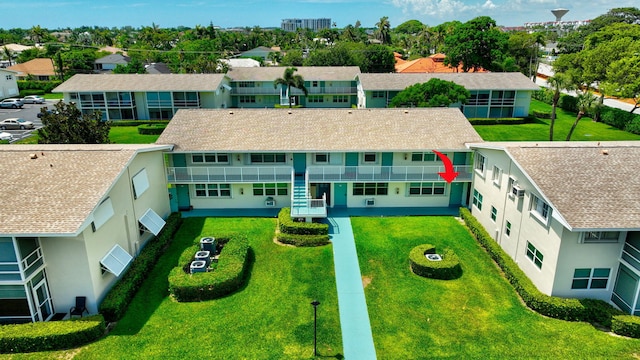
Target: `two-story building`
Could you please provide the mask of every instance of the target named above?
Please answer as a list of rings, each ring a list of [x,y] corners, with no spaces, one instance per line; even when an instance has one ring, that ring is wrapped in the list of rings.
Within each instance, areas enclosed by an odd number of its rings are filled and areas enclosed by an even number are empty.
[[[227,108],[231,102],[229,78],[223,74],[105,74],[101,75],[77,74],[57,87],[52,91],[63,93],[64,102],[74,102],[83,113],[92,112],[98,110],[102,112],[103,119],[108,120],[134,119],[139,120],[170,120],[178,109],[193,108]]]
[[[2,99],[14,96],[19,96],[19,90],[17,84],[17,72],[10,70],[0,69],[0,99]]]
[[[469,148],[475,151],[471,205],[472,213],[499,244],[516,262],[542,293],[549,295],[570,298],[593,298],[609,301],[625,311],[636,315],[640,314],[640,195],[640,178],[636,175],[640,164],[640,142],[551,142],[526,143],[493,143],[471,144]]]
[[[179,110],[158,140],[157,144],[169,144],[174,147],[168,156],[167,180],[172,188],[172,207],[177,210],[200,209],[238,209],[242,208],[291,207],[293,217],[326,217],[327,207],[363,208],[367,207],[398,208],[403,207],[450,208],[466,204],[471,180],[471,152],[464,145],[468,142],[483,141],[458,109],[438,108],[434,109],[239,109],[217,110]],[[440,176],[449,167],[460,174],[450,184]],[[444,162],[434,150],[447,155]]]
[[[460,108],[467,118],[491,118],[524,117],[528,116],[530,101],[533,92],[541,88],[521,73],[512,73],[374,73],[360,73],[357,80],[358,102],[358,108],[381,108],[388,107],[392,99],[401,91],[412,85],[424,83],[434,78],[446,81],[451,81],[466,88],[471,94],[466,104],[452,103],[451,107]]]
[[[0,166],[3,176],[3,188],[0,194],[0,212],[4,220],[0,225],[0,324],[49,320],[55,313],[67,313],[75,303],[75,296],[86,296],[88,312],[95,313],[100,302],[142,247],[162,228],[170,210],[164,166],[164,152],[170,150],[169,146],[108,144],[110,145],[7,145],[0,147]]]

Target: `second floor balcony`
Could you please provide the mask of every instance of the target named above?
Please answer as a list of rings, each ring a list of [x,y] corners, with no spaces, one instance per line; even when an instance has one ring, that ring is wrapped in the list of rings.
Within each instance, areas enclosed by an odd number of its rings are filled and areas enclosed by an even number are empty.
[[[201,167],[171,167],[167,168],[167,178],[169,183],[239,183],[262,182],[290,182],[291,178],[292,168],[288,166],[275,166],[267,167],[263,166],[229,167]]]
[[[232,89],[232,95],[280,95],[280,89],[278,88],[255,86],[257,87],[236,87]],[[356,87],[346,86],[348,87],[307,87],[308,94],[311,95],[334,94],[345,94],[354,95],[358,92]],[[300,96],[305,94],[299,89],[295,88],[291,88],[291,96]]]
[[[440,165],[434,165],[432,166],[312,166],[307,169],[308,180],[312,182],[328,182],[341,181],[346,182],[387,181],[409,182],[410,181],[425,181],[429,182],[438,181],[444,181],[438,173],[445,172],[444,166]],[[472,178],[472,165],[454,165],[454,171],[459,173],[454,182],[470,182]]]

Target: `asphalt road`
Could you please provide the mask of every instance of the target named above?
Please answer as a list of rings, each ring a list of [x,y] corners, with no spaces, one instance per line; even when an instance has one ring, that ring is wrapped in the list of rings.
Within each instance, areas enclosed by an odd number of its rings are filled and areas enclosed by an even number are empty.
[[[51,110],[56,100],[48,100],[43,104],[24,104],[23,109],[14,109],[0,108],[0,120],[11,118],[21,118],[28,121],[32,121],[36,128],[32,130],[3,130],[6,132],[12,133],[14,137],[14,141],[30,136],[32,132],[43,126],[37,115],[42,107],[46,106]]]

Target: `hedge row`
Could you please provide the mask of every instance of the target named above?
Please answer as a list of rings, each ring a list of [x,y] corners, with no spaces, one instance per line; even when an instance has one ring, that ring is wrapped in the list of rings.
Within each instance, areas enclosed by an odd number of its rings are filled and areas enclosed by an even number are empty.
[[[430,244],[423,244],[415,247],[410,251],[409,257],[411,270],[417,275],[429,278],[445,280],[458,279],[462,274],[462,269],[460,265],[459,260],[452,250],[448,249],[444,249],[440,255],[442,256],[442,261],[432,261],[427,259],[425,255],[428,254],[436,254],[436,247]]]
[[[249,261],[249,245],[248,240],[245,236],[235,235],[225,244],[221,252],[215,271],[191,274],[185,273],[184,266],[193,258],[193,254],[199,249],[199,245],[194,245],[186,249],[181,256],[179,265],[172,269],[169,275],[169,291],[178,302],[189,302],[216,299],[227,295],[237,290],[244,284]],[[224,241],[220,238],[215,237],[219,241]]]
[[[526,117],[524,118],[468,118],[469,122],[473,125],[498,125],[503,124],[510,125],[523,124],[532,122],[532,118]]]
[[[104,318],[100,315],[95,315],[84,318],[62,321],[36,322],[32,323],[0,326],[0,353],[11,353],[36,352],[58,350],[72,348],[80,346],[96,340],[103,336],[105,332],[105,323]]]
[[[160,123],[155,123],[153,124],[145,124],[138,126],[137,130],[139,134],[144,135],[159,135],[163,132],[166,127],[166,124]]]
[[[130,126],[151,125],[159,125],[157,126],[169,124],[168,123],[168,121],[148,120],[116,120],[111,122],[111,126]]]
[[[62,83],[61,81],[57,80],[46,81],[28,80],[18,80],[17,83],[19,89],[22,95],[22,91],[33,91],[33,90],[42,92],[42,94],[46,93],[50,93],[56,87]]]
[[[473,217],[468,209],[460,208],[460,214],[469,229],[480,244],[484,247],[491,257],[503,271],[505,276],[527,305],[532,309],[546,316],[571,321],[584,321],[592,323],[599,323],[605,326],[611,326],[612,315],[619,315],[624,314],[602,300],[588,299],[581,300],[555,297],[546,295],[540,292],[510,256],[505,253],[498,243],[494,241],[479,222]]]
[[[149,240],[147,244],[133,261],[129,268],[119,281],[112,288],[99,306],[99,312],[103,315],[106,320],[110,322],[119,320],[124,314],[129,304],[144,281],[148,278],[148,274],[155,265],[158,259],[166,247],[172,240],[175,233],[180,226],[182,219],[180,213],[174,213],[169,216],[163,229],[159,235],[153,239]]]
[[[309,247],[322,246],[330,243],[328,235],[303,235],[293,234],[277,233],[277,240],[282,243],[287,244],[293,245],[299,247]]]
[[[617,334],[634,338],[640,338],[640,317],[631,315],[617,315],[613,316],[611,328],[613,332]]]
[[[282,208],[278,215],[278,219],[280,232],[288,234],[305,235],[328,235],[328,224],[315,223],[299,222],[294,221],[290,214],[290,208]]]

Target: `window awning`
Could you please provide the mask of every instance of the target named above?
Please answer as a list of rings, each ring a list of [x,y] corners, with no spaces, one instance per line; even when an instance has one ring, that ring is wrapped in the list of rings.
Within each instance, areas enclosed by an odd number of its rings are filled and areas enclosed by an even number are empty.
[[[166,222],[156,213],[150,208],[142,215],[143,216],[139,219],[139,223],[145,228],[142,230],[146,230],[157,236],[164,226]]]
[[[110,272],[116,276],[120,276],[132,260],[134,258],[128,253],[120,246],[117,243],[101,260],[100,262],[104,269]]]
[[[114,215],[114,211],[112,203],[110,198],[107,198],[101,203],[93,213],[94,223],[95,229],[98,229],[110,219]]]
[[[145,169],[143,169],[139,172],[133,176],[132,180],[133,184],[134,196],[136,199],[142,195],[149,187],[149,183],[147,174]]]

